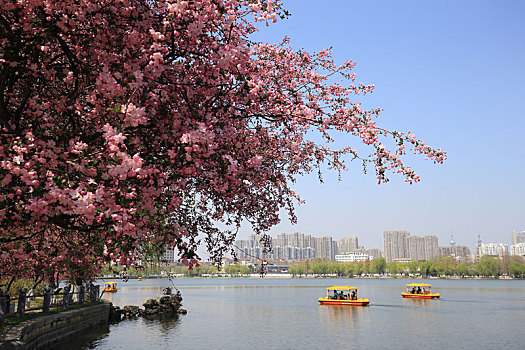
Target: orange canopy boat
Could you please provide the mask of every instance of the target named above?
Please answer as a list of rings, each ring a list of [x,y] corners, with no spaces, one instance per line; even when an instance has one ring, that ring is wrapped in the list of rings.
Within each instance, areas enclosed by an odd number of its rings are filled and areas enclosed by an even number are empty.
[[[413,298],[426,299],[439,298],[441,293],[432,293],[430,284],[422,283],[412,283],[406,285],[407,291],[401,293],[403,298]]]
[[[360,306],[364,306],[369,305],[370,302],[368,298],[366,299],[362,299],[357,297],[357,288],[348,286],[334,286],[332,287],[327,287],[327,296],[319,298],[318,300],[321,305],[341,305]]]
[[[103,291],[107,293],[112,293],[117,292],[117,283],[115,282],[107,282],[103,284],[105,285],[104,286]]]

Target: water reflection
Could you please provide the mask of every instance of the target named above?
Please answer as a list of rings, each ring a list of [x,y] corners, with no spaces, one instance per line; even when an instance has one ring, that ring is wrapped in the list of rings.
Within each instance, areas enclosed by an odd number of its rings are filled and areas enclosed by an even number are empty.
[[[112,303],[113,303],[113,293],[108,294],[104,293],[104,295],[102,297],[103,299]]]
[[[160,326],[161,333],[167,334],[180,324],[180,319],[179,315],[161,315],[155,316],[145,316],[143,319],[144,325],[147,327],[156,328]]]
[[[439,304],[439,299],[428,299],[408,298],[402,298],[403,307],[404,306],[424,306],[428,308],[429,307],[434,307]]]
[[[58,350],[85,349],[92,349],[96,348],[99,342],[104,339],[108,337],[110,332],[109,325],[99,325],[90,328],[88,332],[83,332],[70,339],[66,342],[58,345],[54,345],[53,349]]]
[[[178,315],[170,316],[165,316],[136,318],[109,325],[96,326],[58,346],[53,348],[57,350],[86,349],[104,348],[105,349],[113,348],[126,349],[153,349],[166,348],[163,343],[172,336],[177,333],[177,328],[180,323],[180,319]],[[111,337],[108,339],[110,332],[111,327]]]
[[[354,323],[358,321],[361,316],[362,318],[366,308],[367,310],[369,306],[354,306],[332,305],[319,305],[320,318],[325,320],[329,328],[333,328],[343,323],[346,326],[354,327]]]

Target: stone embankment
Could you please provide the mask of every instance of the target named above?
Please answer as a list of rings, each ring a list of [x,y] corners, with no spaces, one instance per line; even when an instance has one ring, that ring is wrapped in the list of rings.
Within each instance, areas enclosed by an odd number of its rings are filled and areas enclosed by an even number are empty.
[[[179,314],[187,314],[186,310],[182,309],[182,298],[181,293],[171,294],[171,288],[165,288],[163,294],[154,299],[149,299],[143,304],[144,309],[129,305],[122,308],[114,307],[110,302],[104,302],[100,304],[62,312],[56,314],[43,316],[22,322],[13,326],[6,326],[5,330],[0,336],[0,350],[52,349],[56,344],[61,343],[78,334],[88,332],[93,327],[103,324],[108,324],[109,321],[116,322],[141,316],[149,319],[159,317],[173,317]]]
[[[108,323],[109,315],[111,307],[111,303],[100,303],[102,304],[61,312],[56,314],[48,315],[25,321],[13,326],[6,326],[5,332],[0,337],[0,350],[45,349],[53,349],[56,344],[63,342],[81,332],[85,332],[95,326]]]

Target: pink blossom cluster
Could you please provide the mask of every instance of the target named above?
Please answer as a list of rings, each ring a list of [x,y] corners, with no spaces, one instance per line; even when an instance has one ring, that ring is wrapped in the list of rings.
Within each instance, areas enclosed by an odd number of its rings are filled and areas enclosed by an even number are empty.
[[[86,279],[93,277],[102,263],[111,259],[127,264],[140,257],[146,247],[178,247],[181,260],[191,265],[198,263],[196,248],[203,239],[211,255],[218,259],[232,247],[236,230],[244,220],[252,224],[254,232],[263,232],[279,222],[279,210],[285,209],[295,222],[294,206],[302,200],[291,188],[297,176],[314,171],[325,161],[334,170],[346,169],[345,162],[357,159],[375,167],[379,182],[388,181],[387,172],[402,174],[410,184],[420,179],[402,160],[406,146],[440,164],[447,157],[443,151],[432,149],[412,134],[386,131],[375,125],[379,110],[364,110],[350,98],[372,92],[374,86],[355,82],[353,60],[337,66],[329,49],[314,53],[290,49],[287,37],[280,44],[254,43],[249,39],[261,21],[267,24],[288,16],[279,0],[138,1],[134,0],[40,0],[22,1],[0,0],[0,87],[0,270],[7,276],[55,279],[59,276]],[[370,157],[361,157],[354,148],[332,149],[333,131],[351,134],[374,151]],[[399,148],[390,152],[381,141],[384,136],[394,140]],[[324,142],[313,142],[312,132],[320,132]],[[219,230],[218,223],[232,230]]]

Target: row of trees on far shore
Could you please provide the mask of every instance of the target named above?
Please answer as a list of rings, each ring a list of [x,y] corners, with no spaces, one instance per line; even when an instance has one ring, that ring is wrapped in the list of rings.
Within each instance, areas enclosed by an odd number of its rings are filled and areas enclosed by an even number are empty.
[[[458,276],[462,277],[473,276],[492,277],[507,276],[515,278],[525,278],[525,258],[518,256],[507,256],[501,259],[484,256],[477,262],[473,263],[459,262],[451,256],[444,256],[434,261],[414,261],[406,263],[396,262],[387,263],[384,258],[378,258],[371,261],[351,263],[331,262],[324,260],[291,263],[288,270],[289,274],[295,277],[311,276],[318,277],[327,277],[331,276],[346,277],[377,275],[437,277],[442,276]],[[217,267],[208,263],[205,263],[191,269],[181,264],[161,267],[160,265],[152,266],[148,265],[141,269],[127,269],[126,274],[131,277],[153,275],[165,275],[172,274],[189,276],[187,277],[222,275],[241,276],[260,272],[260,267],[249,266],[238,264],[230,264],[219,271]],[[116,275],[123,272],[121,267],[108,265],[102,271],[103,275]]]
[[[394,275],[420,275],[424,277],[453,276],[490,276],[495,277],[504,276],[508,276],[516,278],[525,278],[525,259],[519,256],[507,256],[500,259],[487,256],[483,256],[477,263],[460,263],[454,257],[448,256],[444,256],[434,261],[412,261],[407,263],[395,262],[387,263],[384,258],[378,258],[371,261],[360,262],[334,263],[323,261],[297,263],[290,266],[289,273],[295,276],[303,276],[307,275],[324,276],[335,275],[339,277],[345,277],[359,276],[373,274],[382,275],[387,274]]]

